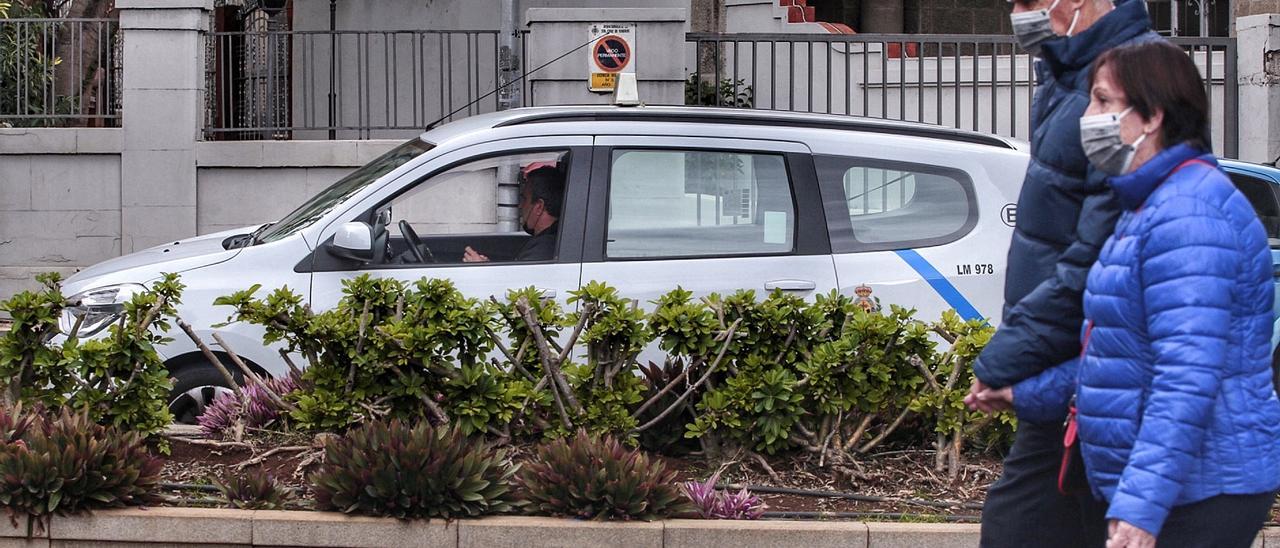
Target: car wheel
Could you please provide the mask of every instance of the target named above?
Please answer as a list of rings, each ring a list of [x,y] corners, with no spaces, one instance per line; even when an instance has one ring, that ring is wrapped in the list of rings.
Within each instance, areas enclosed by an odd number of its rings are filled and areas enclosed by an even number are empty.
[[[1273,385],[1278,393],[1280,393],[1280,346],[1279,344],[1273,352],[1272,373],[1273,371]]]
[[[197,364],[180,369],[171,375],[174,381],[169,397],[169,410],[175,423],[186,424],[197,424],[197,419],[219,394],[233,393],[222,374],[209,364]],[[236,381],[242,383],[242,379],[236,375]]]

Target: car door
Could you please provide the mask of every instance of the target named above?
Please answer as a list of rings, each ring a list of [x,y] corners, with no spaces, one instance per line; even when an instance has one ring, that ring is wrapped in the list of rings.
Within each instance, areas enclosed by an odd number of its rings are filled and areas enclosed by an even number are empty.
[[[984,319],[995,325],[1000,320],[1008,249],[1014,218],[1015,185],[993,183],[1020,174],[1026,159],[1014,151],[901,136],[851,136],[839,141],[815,143],[814,164],[825,201],[834,260],[842,294],[868,297],[887,309],[890,304],[916,309],[921,321],[936,321],[945,310],[954,309],[963,319]]]
[[[1256,170],[1246,170],[1224,163],[1223,168],[1227,172],[1233,183],[1250,202],[1258,216],[1266,232],[1272,250],[1273,270],[1276,274],[1277,282],[1280,282],[1280,179],[1272,179],[1262,172],[1263,166],[1258,166]],[[1278,318],[1273,323],[1273,331],[1272,344],[1274,349],[1280,341],[1280,283],[1276,284],[1274,311]],[[1280,170],[1274,170],[1276,178],[1280,178]],[[1275,359],[1280,360],[1280,352],[1276,353]]]
[[[508,290],[532,286],[541,289],[544,296],[563,302],[579,283],[582,234],[590,166],[590,137],[540,137],[489,142],[446,154],[369,197],[349,211],[348,221],[382,222],[387,228],[389,250],[381,261],[356,264],[333,257],[322,242],[314,256],[311,293],[311,304],[321,310],[335,306],[342,295],[342,282],[363,274],[397,279],[411,283],[423,278],[450,279],[465,295],[476,298],[503,297]],[[520,204],[522,176],[540,168],[558,169],[563,185],[552,252],[543,257],[519,257],[522,245],[534,237],[523,232]],[[414,254],[401,222],[407,223],[420,241],[419,253]],[[481,262],[464,262],[467,247],[489,260]],[[333,226],[321,241],[332,240]]]
[[[774,288],[807,298],[836,288],[835,272],[826,235],[821,204],[806,147],[800,143],[692,137],[601,136],[596,139],[584,250],[583,281],[603,281],[617,287],[623,296],[638,299],[643,306],[652,307],[651,301],[679,286],[697,296],[752,288],[761,298]]]

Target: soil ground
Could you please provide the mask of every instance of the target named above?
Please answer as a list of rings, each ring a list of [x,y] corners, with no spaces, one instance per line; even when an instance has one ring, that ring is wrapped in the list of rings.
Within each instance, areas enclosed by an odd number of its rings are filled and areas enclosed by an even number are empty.
[[[809,519],[846,519],[927,522],[978,522],[987,487],[998,477],[1002,467],[999,456],[987,454],[966,454],[964,468],[954,481],[933,468],[933,452],[924,450],[888,449],[858,462],[856,478],[819,466],[815,459],[790,457],[767,459],[775,474],[770,474],[753,458],[731,458],[711,466],[696,457],[679,458],[659,457],[678,473],[678,481],[704,481],[720,469],[720,485],[748,486],[768,504],[766,517]],[[171,505],[222,506],[220,494],[210,486],[212,480],[233,473],[267,472],[296,492],[289,509],[310,509],[315,507],[304,476],[316,467],[322,454],[317,447],[323,441],[301,434],[255,433],[238,444],[202,439],[191,428],[169,438],[171,450],[161,476]],[[530,453],[530,447],[515,447],[514,458],[517,462]],[[802,495],[766,492],[778,488],[811,491]],[[1280,509],[1274,508],[1268,525],[1280,525]],[[278,447],[290,448],[270,455],[265,454]]]
[[[807,459],[769,458],[776,479],[752,458],[732,458],[711,466],[695,457],[662,458],[671,469],[676,470],[679,481],[703,481],[722,468],[719,484],[765,488],[752,490],[766,502],[770,516],[820,517],[809,513],[830,513],[821,517],[864,519],[873,513],[884,519],[919,521],[976,521],[987,486],[999,476],[1000,459],[986,455],[970,455],[962,473],[953,481],[933,470],[933,452],[916,450],[898,450],[872,455],[858,466],[858,479],[851,480]],[[169,438],[171,451],[161,476],[174,505],[217,505],[220,495],[208,486],[213,480],[234,473],[267,472],[299,495],[289,507],[312,508],[305,475],[316,468],[320,454],[315,440],[303,435],[258,434],[245,437],[243,443],[214,442],[187,433]],[[777,487],[822,492],[831,496],[761,492]],[[516,447],[514,459],[518,462],[530,452],[528,447]],[[260,458],[268,451],[279,446],[291,449]],[[172,488],[175,484],[189,487]]]

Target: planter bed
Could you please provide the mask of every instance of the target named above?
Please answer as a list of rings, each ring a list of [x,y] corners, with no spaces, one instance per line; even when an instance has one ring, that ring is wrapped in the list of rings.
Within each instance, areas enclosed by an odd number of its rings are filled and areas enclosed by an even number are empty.
[[[341,546],[381,548],[389,546],[457,547],[625,546],[629,548],[666,547],[750,546],[757,547],[804,546],[808,548],[838,547],[976,546],[978,539],[977,524],[921,524],[845,521],[754,521],[672,520],[649,522],[596,522],[534,517],[493,517],[475,520],[400,521],[386,518],[355,517],[325,512],[265,511],[177,508],[101,510],[89,515],[53,518],[45,534],[27,541],[24,530],[4,526],[0,546],[62,547],[81,546],[108,546],[112,547],[196,545],[213,546]],[[1280,528],[1266,528],[1254,546],[1280,546]]]
[[[194,545],[215,546],[343,546],[381,548],[391,546],[462,547],[615,546],[633,548],[655,547],[756,546],[856,547],[863,546],[975,546],[978,527],[972,524],[909,524],[844,521],[754,521],[674,520],[647,522],[598,522],[536,517],[492,517],[474,520],[399,521],[387,518],[356,517],[326,512],[272,511],[178,508],[102,510],[88,515],[52,518],[44,535],[27,541],[24,529],[5,527],[0,546],[109,546],[113,547]]]
[[[855,485],[832,483],[830,472],[818,469],[815,462],[790,456],[771,460],[779,477],[774,481],[754,461],[744,460],[722,473],[722,485],[747,486],[769,506],[766,517],[796,519],[838,518],[881,521],[976,522],[986,488],[1002,469],[998,457],[981,454],[968,455],[968,470],[953,484],[933,473],[931,451],[890,451],[862,463],[864,477]],[[167,495],[178,497],[170,504],[212,506],[223,502],[219,494],[209,485],[210,479],[235,471],[238,465],[279,445],[300,445],[307,441],[249,437],[244,440],[253,446],[211,446],[193,428],[182,427],[168,431],[172,454],[166,457],[162,479]],[[300,495],[288,508],[302,510],[313,508],[307,482],[296,471],[305,454],[299,451],[274,454],[242,469],[242,473],[267,472]],[[716,470],[701,460],[659,457],[678,473],[680,481],[703,481]]]

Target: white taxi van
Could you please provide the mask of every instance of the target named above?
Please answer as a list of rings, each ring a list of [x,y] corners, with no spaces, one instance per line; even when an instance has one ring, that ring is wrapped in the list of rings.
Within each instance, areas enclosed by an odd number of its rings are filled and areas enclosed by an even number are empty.
[[[965,317],[999,321],[1007,249],[1016,216],[1015,202],[1028,159],[1024,144],[995,136],[935,126],[839,116],[698,107],[593,107],[523,108],[472,117],[432,129],[352,172],[275,222],[174,242],[100,263],[69,277],[63,289],[74,303],[63,320],[69,325],[83,316],[82,334],[106,327],[128,297],[166,272],[178,272],[187,287],[179,313],[207,341],[213,325],[226,321],[230,309],[211,305],[214,299],[257,283],[267,290],[284,285],[303,294],[317,311],[336,305],[344,280],[363,274],[401,279],[448,278],[470,296],[502,295],[510,288],[537,286],[547,298],[561,299],[588,281],[605,281],[644,304],[679,285],[699,295],[748,288],[762,293],[777,289],[807,297],[836,290],[852,296],[863,285],[881,302],[913,307],[927,320],[952,307]],[[180,420],[192,420],[224,383],[186,336],[159,349],[175,378],[171,409]],[[268,374],[285,370],[276,349],[263,346],[259,327],[235,323],[217,330],[237,353]]]

